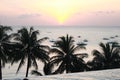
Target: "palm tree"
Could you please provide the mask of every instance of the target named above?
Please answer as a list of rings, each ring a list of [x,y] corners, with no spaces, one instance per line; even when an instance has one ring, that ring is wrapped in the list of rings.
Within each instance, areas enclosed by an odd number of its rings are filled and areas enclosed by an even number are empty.
[[[97,69],[95,70],[102,69],[108,69],[118,67],[119,64],[119,68],[120,67],[119,63],[120,65],[120,49],[114,45],[118,44],[116,43],[107,43],[103,44],[105,43],[100,43],[99,46],[101,47],[101,51],[95,50],[93,50],[93,54],[94,58],[91,63],[90,61],[89,63],[90,65],[90,62],[93,67],[93,69]],[[115,64],[116,62],[117,64]],[[93,64],[95,65],[92,65]]]
[[[57,68],[52,74],[63,73],[65,70],[66,72],[67,73],[80,71],[84,71],[86,66],[85,61],[84,62],[83,58],[89,56],[85,53],[79,54],[74,54],[77,50],[81,49],[85,49],[85,47],[81,46],[77,46],[79,45],[75,46],[74,43],[74,41],[72,36],[69,36],[68,33],[66,37],[64,36],[58,38],[61,40],[55,41],[55,42],[53,46],[57,48],[54,48],[50,50],[50,54],[52,53],[56,53],[50,58],[50,62],[49,65],[52,71],[55,65],[59,66]]]
[[[6,62],[7,62],[6,55],[4,47],[5,43],[7,43],[9,40],[9,35],[6,33],[11,30],[12,30],[11,27],[7,26],[0,25],[0,80],[2,80],[2,67],[4,67]]]
[[[27,60],[27,64],[26,77],[28,77],[29,69],[31,66],[34,66],[36,70],[38,69],[38,65],[36,60],[40,60],[44,63],[46,63],[49,58],[47,54],[49,47],[41,44],[44,40],[48,39],[49,38],[45,37],[41,39],[39,39],[38,41],[37,36],[39,33],[38,31],[34,31],[33,27],[32,26],[28,32],[27,28],[23,28],[19,30],[18,31],[18,35],[13,39],[17,41],[17,43],[13,46],[17,46],[18,47],[14,47],[14,51],[12,48],[13,52],[12,50],[13,54],[12,52],[12,65],[15,61],[16,62],[20,61],[20,63],[18,67],[17,72],[18,74],[18,72],[23,65],[24,65],[26,60]]]

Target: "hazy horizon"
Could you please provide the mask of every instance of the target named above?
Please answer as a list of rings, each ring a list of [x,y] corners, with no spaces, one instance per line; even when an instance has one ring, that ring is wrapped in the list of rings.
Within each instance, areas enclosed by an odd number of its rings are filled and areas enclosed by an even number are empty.
[[[120,28],[120,26],[114,25],[109,26],[105,26],[93,25],[12,25],[0,24],[1,25],[7,26],[11,26],[12,28],[17,27],[35,27],[48,28],[65,28],[63,27],[68,28],[78,28],[76,27],[80,28],[78,27],[83,28]]]
[[[0,24],[7,25],[31,25],[56,26],[54,25],[61,26],[61,25],[68,26],[106,26],[120,26],[120,4],[120,0],[82,0],[51,0],[53,1],[45,0],[19,0],[14,0],[10,1],[6,0],[1,0],[0,5]]]

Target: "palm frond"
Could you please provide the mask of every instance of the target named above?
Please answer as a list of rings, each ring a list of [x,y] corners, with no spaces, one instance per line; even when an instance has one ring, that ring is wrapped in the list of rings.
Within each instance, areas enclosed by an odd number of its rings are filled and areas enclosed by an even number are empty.
[[[8,31],[12,31],[12,30],[11,26],[6,26],[0,25],[0,29],[4,30],[2,31],[4,32]]]
[[[82,58],[87,58],[88,56],[88,54],[86,53],[81,53],[77,54],[73,54],[77,57]]]
[[[36,41],[37,39],[37,34],[39,34],[39,32],[37,31],[35,31],[31,33],[30,37],[31,41]]]
[[[33,46],[35,47],[39,47],[39,49],[48,50],[49,52],[50,48],[50,47],[46,45],[38,45],[40,44]]]
[[[62,56],[52,56],[50,59],[50,61],[57,59],[60,59],[64,57]]]
[[[99,44],[99,45],[101,48],[103,52],[107,52],[106,45],[106,44],[102,43]],[[109,44],[107,44],[107,45],[108,45]]]
[[[113,61],[115,59],[119,59],[120,57],[120,51],[117,47],[112,53],[111,58]]]
[[[16,73],[18,73],[18,72],[22,66],[23,65],[25,64],[24,56],[21,60]]]
[[[58,69],[54,71],[53,74],[56,74],[61,73],[59,74],[63,73],[66,68],[65,69],[65,65],[63,61],[58,68],[56,68]]]
[[[50,64],[54,66],[54,65],[58,65],[61,61],[62,63],[63,58],[58,59],[60,58],[56,59],[55,59],[51,61],[50,60]]]
[[[32,70],[31,73],[32,75],[41,76],[43,75],[39,72],[35,70]]]
[[[37,71],[38,67],[37,62],[34,56],[32,56],[33,65]]]
[[[34,49],[33,55],[34,55],[36,59],[40,60],[44,63],[49,60],[49,56],[45,53],[47,53],[47,51],[40,49],[42,50],[36,49]]]
[[[92,54],[94,55],[92,56],[96,56],[104,59],[105,58],[104,54],[102,54],[97,50],[93,50]]]
[[[55,53],[59,55],[63,55],[65,54],[61,51],[55,48],[51,49],[49,52],[50,54]]]
[[[43,38],[38,40],[37,42],[41,43],[46,40],[50,38],[46,37],[45,37]]]
[[[34,30],[33,26],[32,28],[31,26],[30,29],[29,35],[31,35]]]

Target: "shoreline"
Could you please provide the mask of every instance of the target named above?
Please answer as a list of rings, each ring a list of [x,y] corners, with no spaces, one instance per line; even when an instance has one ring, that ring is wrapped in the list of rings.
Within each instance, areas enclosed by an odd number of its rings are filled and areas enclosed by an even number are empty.
[[[80,72],[76,73],[62,74],[54,75],[42,76],[38,76],[28,77],[29,80],[120,80],[120,75],[119,77],[120,73],[120,68],[116,69],[110,69],[104,70],[94,71]],[[15,78],[11,79],[2,79],[5,80],[24,80],[22,79],[18,78]]]

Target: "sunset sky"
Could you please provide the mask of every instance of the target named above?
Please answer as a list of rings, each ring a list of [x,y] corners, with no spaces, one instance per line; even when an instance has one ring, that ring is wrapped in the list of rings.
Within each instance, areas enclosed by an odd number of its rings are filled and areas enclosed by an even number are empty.
[[[9,25],[78,25],[91,26],[95,25],[96,26],[120,26],[120,0],[0,0],[0,24]]]

